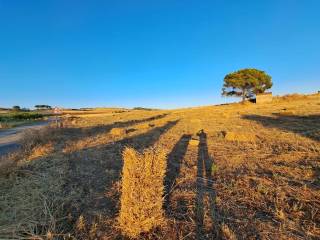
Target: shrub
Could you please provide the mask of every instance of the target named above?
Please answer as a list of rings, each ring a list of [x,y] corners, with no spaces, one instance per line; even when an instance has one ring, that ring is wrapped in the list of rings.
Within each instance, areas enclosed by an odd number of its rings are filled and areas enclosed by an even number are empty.
[[[42,114],[30,112],[14,112],[16,113],[12,113],[4,114],[0,115],[0,121],[4,121],[21,120],[34,120],[43,118],[45,116]]]
[[[122,175],[122,184],[121,207],[119,219],[120,228],[124,234],[130,237],[137,237],[140,233],[147,232],[160,225],[164,222],[163,205],[163,199],[164,187],[163,183],[164,179],[166,164],[166,153],[162,150],[151,148],[146,150],[141,154],[131,148],[126,148],[123,153],[124,163]]]
[[[20,106],[13,106],[12,109],[14,111],[20,111],[21,110]]]

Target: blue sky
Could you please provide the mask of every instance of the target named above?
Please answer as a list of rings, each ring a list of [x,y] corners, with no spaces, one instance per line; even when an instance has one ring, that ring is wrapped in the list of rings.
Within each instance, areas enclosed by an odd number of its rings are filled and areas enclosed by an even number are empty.
[[[69,0],[0,0],[0,106],[10,107],[17,104],[27,108],[39,103],[65,107],[117,106],[130,107],[139,106],[169,108],[215,104],[225,102],[225,98],[221,98],[221,87],[224,76],[229,72],[248,67],[258,68],[267,72],[273,77],[274,86],[272,90],[276,95],[295,92],[308,93],[320,90],[320,19],[319,15],[320,1],[316,0],[209,0],[144,0],[91,1]]]

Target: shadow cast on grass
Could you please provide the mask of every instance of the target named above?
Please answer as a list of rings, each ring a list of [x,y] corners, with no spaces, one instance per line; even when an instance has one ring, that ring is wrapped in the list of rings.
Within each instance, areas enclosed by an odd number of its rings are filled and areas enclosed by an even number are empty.
[[[216,191],[213,184],[214,182],[213,177],[214,169],[214,163],[213,159],[209,155],[208,150],[207,139],[207,135],[202,129],[198,134],[200,140],[198,149],[197,172],[196,189],[197,189],[195,202],[196,204],[195,208],[196,218],[196,239],[203,239],[202,236],[206,235],[204,223],[205,211],[204,207],[205,205],[204,199],[207,193],[209,200],[210,215],[213,226],[213,229],[208,233],[213,237],[218,236],[218,229],[215,228],[218,223],[218,218],[216,204]]]
[[[318,162],[319,158],[318,156],[314,157],[308,157],[302,156],[298,161],[290,162],[283,161],[279,162],[273,163],[274,168],[272,172],[268,167],[258,166],[259,167],[255,172],[256,174],[262,177],[274,180],[274,178],[279,178],[278,180],[284,181],[287,184],[292,187],[304,187],[306,186],[314,190],[320,190],[320,166]],[[295,174],[293,175],[289,172],[295,172],[295,170],[301,170],[301,169],[309,172],[309,178],[305,179],[306,175],[302,174]],[[279,171],[284,168],[289,173]]]
[[[107,196],[106,192],[110,191],[115,183],[119,181],[123,164],[122,153],[125,147],[129,146],[134,148],[139,151],[154,145],[161,135],[177,124],[178,121],[171,121],[163,126],[154,128],[148,132],[121,140],[110,144],[84,149],[80,151],[74,152],[69,155],[69,165],[67,181],[65,188],[66,196],[69,193],[74,193],[74,196],[70,195],[70,200],[66,207],[66,211],[72,214],[74,221],[81,215],[85,215],[86,219],[91,219],[99,215],[105,217],[114,218],[118,212],[119,195]]]
[[[277,128],[283,130],[292,132],[311,139],[316,141],[320,141],[320,115],[310,115],[306,116],[294,115],[283,115],[275,112],[274,117],[255,115],[243,115],[243,119],[251,120],[259,123],[266,127],[271,128]]]
[[[164,118],[169,115],[169,113],[165,113],[142,119],[137,119],[121,122],[115,122],[111,124],[105,125],[101,125],[93,127],[87,127],[83,128],[71,127],[56,128],[54,125],[46,127],[45,129],[37,129],[29,130],[24,133],[24,137],[16,143],[4,144],[0,145],[0,160],[8,158],[10,154],[21,154],[25,152],[25,149],[23,149],[23,141],[28,143],[27,145],[33,144],[34,146],[43,144],[48,143],[49,139],[55,146],[55,151],[59,151],[57,146],[62,144],[66,139],[71,141],[75,141],[84,137],[92,137],[99,134],[109,132],[113,128],[123,128],[132,126],[132,125],[151,121],[159,119]],[[134,128],[126,129],[126,133],[130,133],[136,131]],[[46,136],[41,133],[46,130]],[[46,140],[40,139],[35,139],[40,137]],[[28,150],[30,150],[30,146],[28,146]],[[154,126],[152,123],[150,127]]]
[[[181,137],[175,145],[170,153],[167,158],[167,169],[165,179],[164,181],[165,185],[165,194],[164,207],[166,210],[166,214],[168,215],[172,215],[172,208],[171,210],[170,204],[170,200],[171,192],[175,189],[176,179],[179,175],[181,167],[182,162],[185,155],[188,147],[189,141],[191,139],[191,135],[184,134]],[[175,216],[176,214],[173,213]]]
[[[144,133],[133,136],[114,142],[86,148],[70,153],[63,153],[60,145],[64,145],[64,140],[69,139],[69,135],[76,135],[71,139],[76,139],[85,136],[97,134],[101,131],[105,131],[114,127],[122,127],[137,123],[145,122],[164,117],[167,115],[158,115],[158,116],[140,120],[134,120],[122,123],[115,123],[107,126],[88,128],[84,130],[80,128],[64,128],[60,129],[48,128],[48,132],[43,132],[49,137],[41,140],[41,145],[52,142],[54,146],[54,152],[22,164],[14,170],[18,178],[30,177],[29,182],[33,179],[42,179],[42,175],[47,180],[45,189],[39,185],[39,192],[44,191],[46,195],[42,196],[55,202],[54,204],[59,203],[62,213],[54,212],[54,227],[48,225],[47,220],[43,221],[34,229],[30,227],[30,233],[20,233],[24,235],[33,234],[46,234],[47,229],[55,228],[62,233],[73,232],[76,228],[76,223],[80,215],[83,215],[88,223],[86,231],[89,232],[88,225],[94,223],[97,216],[101,216],[104,220],[108,218],[114,221],[119,209],[119,181],[123,163],[122,158],[123,149],[127,146],[132,147],[139,151],[154,145],[159,138],[163,134],[178,123],[178,121],[170,121],[159,127],[155,127]],[[37,224],[32,217],[24,221],[24,225],[28,225],[28,221]],[[57,186],[58,190],[54,192],[50,192],[50,185]],[[35,215],[44,210],[42,206],[38,206]],[[79,239],[87,239],[87,236],[80,236]],[[51,209],[51,204],[48,209],[54,211],[57,209]],[[21,208],[17,208],[19,212]],[[39,134],[35,132],[34,135]],[[32,144],[33,139],[30,140]]]
[[[104,125],[100,125],[93,127],[83,127],[79,128],[75,127],[67,127],[59,129],[56,130],[59,131],[63,134],[68,137],[68,140],[77,140],[82,138],[83,137],[91,137],[100,133],[106,133],[110,131],[111,129],[116,128],[124,128],[129,127],[136,124],[148,122],[164,118],[170,114],[166,113],[165,113],[142,119],[136,119],[127,121],[119,122],[115,122],[110,124]],[[127,131],[132,131],[132,129]]]
[[[169,114],[168,113],[164,113],[164,114],[157,115],[147,118],[141,119],[137,119],[121,122],[115,122],[111,124],[107,125],[98,126],[96,127],[90,128],[89,133],[94,133],[98,131],[109,131],[113,128],[123,128],[131,126],[135,124],[137,124],[152,121],[160,119],[165,117]]]

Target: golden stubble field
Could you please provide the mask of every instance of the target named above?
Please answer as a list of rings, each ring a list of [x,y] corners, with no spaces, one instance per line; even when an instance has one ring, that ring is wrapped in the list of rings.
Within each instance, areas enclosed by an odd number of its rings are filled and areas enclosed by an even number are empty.
[[[164,181],[165,185],[163,200],[165,222],[159,227],[148,233],[141,234],[140,239],[319,239],[320,233],[320,94],[317,95],[296,95],[274,98],[273,103],[259,104],[235,104],[163,111],[126,110],[102,109],[78,113],[70,111],[64,119],[62,128],[49,127],[40,131],[27,133],[23,141],[21,150],[8,156],[3,157],[1,161],[0,193],[0,239],[127,239],[121,233],[118,222],[121,187],[121,175],[123,164],[122,154],[126,146],[141,152],[150,147],[163,150],[167,155]]]

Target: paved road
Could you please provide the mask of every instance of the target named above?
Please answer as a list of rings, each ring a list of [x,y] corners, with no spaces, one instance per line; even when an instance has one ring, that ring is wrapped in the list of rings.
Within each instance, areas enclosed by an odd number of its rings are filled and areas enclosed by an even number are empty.
[[[49,121],[40,121],[42,122],[38,122],[28,125],[20,126],[15,128],[7,129],[0,130],[0,157],[5,154],[18,148],[19,146],[18,142],[22,137],[25,130],[30,129],[39,129],[47,125],[48,125]]]

